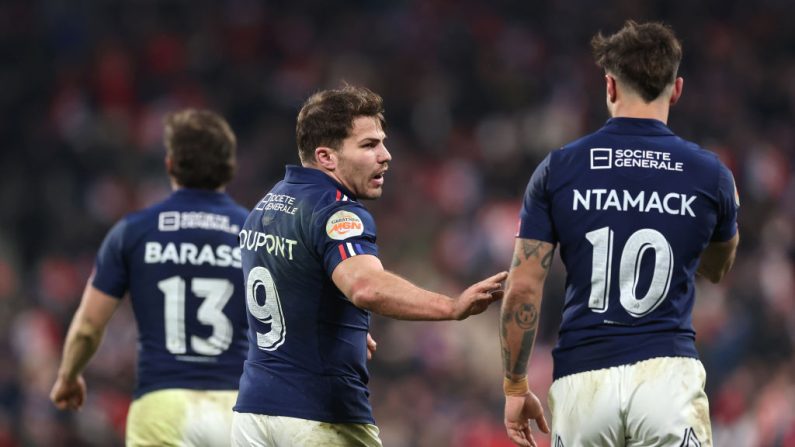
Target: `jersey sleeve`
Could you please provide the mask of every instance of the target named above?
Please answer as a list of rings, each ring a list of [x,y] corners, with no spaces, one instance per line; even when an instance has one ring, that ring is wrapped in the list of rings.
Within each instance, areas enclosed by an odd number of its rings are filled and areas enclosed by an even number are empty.
[[[521,210],[517,237],[528,239],[533,239],[557,244],[557,236],[553,226],[550,210],[550,200],[548,190],[548,182],[551,153],[539,164],[531,177],[524,196]]]
[[[374,220],[369,212],[361,205],[355,202],[338,202],[319,216],[316,229],[318,236],[316,240],[316,248],[322,257],[327,274],[331,277],[332,273],[339,263],[353,256],[366,254],[378,256],[378,249],[376,243],[376,228]]]
[[[94,276],[91,284],[97,289],[113,297],[122,298],[128,289],[129,285],[128,278],[128,266],[124,258],[123,249],[123,240],[126,227],[126,220],[120,220],[109,232],[104,239],[96,258]]]
[[[734,179],[730,171],[726,166],[719,162],[718,195],[718,216],[716,226],[713,232],[711,241],[716,242],[723,242],[733,238],[737,231],[737,216],[739,205],[739,198]]]

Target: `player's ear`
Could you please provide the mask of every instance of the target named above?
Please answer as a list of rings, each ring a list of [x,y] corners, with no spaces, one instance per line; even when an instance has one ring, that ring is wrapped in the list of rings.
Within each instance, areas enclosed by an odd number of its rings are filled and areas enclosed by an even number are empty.
[[[615,103],[617,99],[617,94],[616,81],[614,77],[609,74],[605,74],[606,89],[607,99],[609,103]]]
[[[166,167],[166,172],[171,176],[173,176],[173,162],[170,156],[166,155],[164,159],[165,169]]]
[[[338,160],[336,151],[334,149],[327,147],[317,147],[315,150],[315,159],[318,165],[330,171],[334,171],[336,169]]]
[[[670,99],[670,105],[673,106],[678,101],[681,96],[683,89],[683,82],[684,82],[682,77],[677,77],[675,81]]]

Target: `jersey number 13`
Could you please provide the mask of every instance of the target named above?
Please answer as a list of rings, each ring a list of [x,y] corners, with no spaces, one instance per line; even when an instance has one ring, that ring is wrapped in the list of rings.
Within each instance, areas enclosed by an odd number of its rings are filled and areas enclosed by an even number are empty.
[[[233,333],[233,326],[230,320],[222,311],[233,294],[234,286],[229,280],[216,278],[193,278],[190,282],[191,290],[195,296],[204,299],[197,311],[197,320],[201,323],[212,327],[212,334],[207,338],[203,338],[193,335],[190,340],[190,346],[193,352],[203,355],[212,356],[219,355],[228,349],[232,341]],[[166,349],[173,354],[185,354],[187,350],[185,323],[185,294],[186,280],[179,276],[172,276],[157,283],[158,289],[165,294],[165,317]]]

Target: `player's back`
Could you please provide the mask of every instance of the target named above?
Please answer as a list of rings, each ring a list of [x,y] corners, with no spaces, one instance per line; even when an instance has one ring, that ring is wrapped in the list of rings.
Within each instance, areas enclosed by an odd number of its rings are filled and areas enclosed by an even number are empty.
[[[366,335],[369,325],[369,312],[354,306],[337,288],[331,279],[334,268],[348,256],[375,252],[375,234],[371,217],[347,190],[317,169],[289,166],[285,180],[277,184],[252,210],[240,235],[244,273],[247,279],[247,286],[251,345],[235,411],[294,417],[329,422],[372,422],[371,409],[367,400]],[[348,231],[347,235],[365,238],[347,246],[334,236]],[[340,229],[328,229],[328,223],[339,216]],[[358,225],[357,229],[344,230],[345,225]]]
[[[555,350],[555,377],[663,356],[697,357],[691,318],[694,296],[694,277],[702,251],[710,241],[728,239],[733,233],[733,220],[724,217],[733,210],[734,193],[732,176],[715,155],[677,137],[659,120],[618,118],[611,120],[600,130],[550,154],[531,181],[527,196],[544,196],[552,226],[549,230],[560,245],[560,254],[567,270],[566,295],[558,346]]]
[[[248,212],[223,193],[194,189],[179,189],[162,202],[126,217],[116,225],[104,242],[98,257],[94,286],[113,296],[122,296],[128,289],[139,331],[139,361],[136,397],[151,391],[169,388],[217,390],[236,390],[247,350],[245,300],[237,235]]]

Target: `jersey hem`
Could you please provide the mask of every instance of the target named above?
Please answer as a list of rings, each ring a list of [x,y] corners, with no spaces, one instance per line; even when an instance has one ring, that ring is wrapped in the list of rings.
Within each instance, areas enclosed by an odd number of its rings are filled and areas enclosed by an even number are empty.
[[[666,349],[648,350],[639,355],[628,356],[618,359],[601,359],[578,363],[568,362],[556,361],[553,370],[553,381],[563,377],[579,373],[603,369],[625,365],[629,365],[654,358],[669,357],[678,357],[699,359],[698,353],[694,349],[690,350],[677,347],[673,347]],[[577,358],[576,349],[567,353],[567,357],[572,358]]]
[[[344,418],[336,417],[332,415],[322,413],[295,411],[290,409],[280,408],[278,410],[255,406],[243,405],[235,405],[232,410],[239,413],[246,413],[270,416],[279,416],[292,417],[320,422],[335,423],[375,424],[375,420],[371,417],[367,418],[360,418],[356,417]]]
[[[226,391],[230,390],[237,391],[239,387],[237,383],[224,383],[220,381],[215,381],[211,382],[205,382],[193,384],[183,384],[168,383],[148,386],[144,388],[137,389],[133,394],[133,398],[137,399],[148,393],[168,389],[202,390],[209,391]]]

